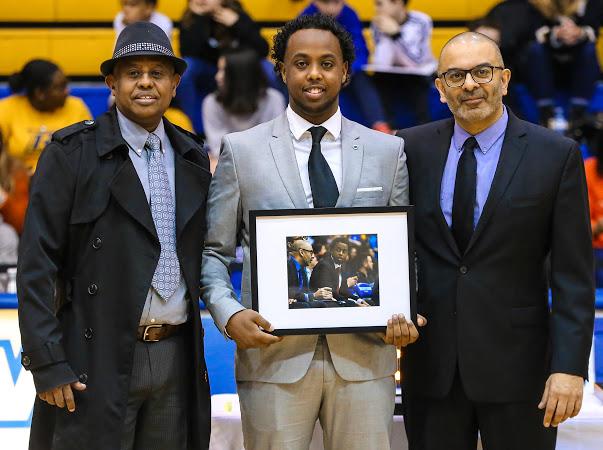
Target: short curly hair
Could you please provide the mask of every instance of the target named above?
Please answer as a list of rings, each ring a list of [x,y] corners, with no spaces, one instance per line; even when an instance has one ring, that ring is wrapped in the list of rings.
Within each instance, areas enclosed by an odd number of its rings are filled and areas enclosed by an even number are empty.
[[[278,31],[273,40],[273,46],[271,56],[275,63],[275,71],[279,72],[284,62],[285,55],[289,39],[297,31],[308,29],[314,29],[330,31],[339,40],[344,62],[347,62],[350,68],[355,58],[355,51],[353,39],[350,33],[343,28],[336,20],[329,16],[319,13],[311,15],[304,15],[288,22]]]

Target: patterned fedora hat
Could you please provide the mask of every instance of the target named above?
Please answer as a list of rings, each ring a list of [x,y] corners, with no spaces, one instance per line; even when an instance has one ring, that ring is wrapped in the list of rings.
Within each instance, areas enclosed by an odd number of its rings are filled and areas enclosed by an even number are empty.
[[[117,61],[124,58],[138,56],[162,56],[168,58],[174,65],[176,72],[181,75],[185,70],[187,66],[185,61],[175,56],[169,39],[163,30],[158,26],[149,22],[137,22],[127,26],[120,34],[115,45],[114,53],[112,58],[103,62],[100,67],[101,73],[105,76],[109,75]]]

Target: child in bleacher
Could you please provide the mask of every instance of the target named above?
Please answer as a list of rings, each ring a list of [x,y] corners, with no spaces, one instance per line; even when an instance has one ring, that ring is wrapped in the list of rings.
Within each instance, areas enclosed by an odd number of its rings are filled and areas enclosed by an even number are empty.
[[[126,26],[135,22],[144,21],[153,23],[159,26],[171,40],[172,36],[173,25],[170,18],[156,11],[158,0],[120,0],[122,10],[116,16],[114,20],[113,27],[117,37]]]
[[[180,41],[180,49],[182,56],[189,66],[183,76],[177,91],[177,98],[183,110],[191,119],[197,133],[203,133],[203,124],[201,116],[202,99],[216,88],[214,78],[216,73],[218,60],[225,50],[240,48],[248,48],[254,50],[260,58],[264,59],[268,54],[268,44],[260,33],[260,28],[244,10],[239,0],[189,0],[187,8],[181,20]],[[273,68],[266,59],[267,68],[266,72],[271,74],[275,79]]]
[[[343,0],[314,0],[300,15],[309,15],[320,13],[335,18],[353,37],[356,58],[352,65],[351,70],[352,75],[348,86],[342,91],[341,106],[344,115],[356,117],[353,111],[346,111],[346,96],[350,96],[359,106],[367,124],[375,129],[390,133],[391,129],[385,120],[385,115],[379,95],[370,77],[365,73],[363,68],[368,62],[368,50],[363,34],[363,27],[356,11]]]
[[[376,15],[372,22],[372,29],[375,45],[373,64],[376,71],[376,82],[389,115],[389,122],[399,127],[429,122],[428,98],[432,75],[436,69],[436,62],[431,50],[432,20],[426,13],[408,10],[407,6],[408,0],[375,0]],[[396,120],[396,111],[401,104],[406,105],[406,109],[415,114],[414,123],[401,123]]]
[[[9,86],[14,94],[0,101],[0,172],[5,173],[5,177],[10,177],[11,181],[3,180],[3,185],[10,185],[10,190],[0,209],[5,222],[10,224],[20,233],[22,229],[25,212],[27,206],[29,178],[34,172],[41,153],[55,131],[77,122],[92,118],[91,114],[82,100],[76,97],[69,96],[68,80],[59,67],[50,61],[42,60],[32,60],[25,65],[22,70],[9,78]]]

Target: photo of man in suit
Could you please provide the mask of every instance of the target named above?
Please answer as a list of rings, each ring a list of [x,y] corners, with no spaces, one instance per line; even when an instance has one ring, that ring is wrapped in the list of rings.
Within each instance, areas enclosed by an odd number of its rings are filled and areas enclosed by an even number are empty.
[[[288,244],[287,275],[288,273],[288,290],[289,308],[322,307],[326,306],[322,300],[329,301],[333,301],[333,295],[330,287],[323,287],[312,290],[310,289],[308,268],[312,263],[314,256],[314,252],[312,246],[307,240],[299,238],[293,238],[294,240]]]
[[[396,314],[388,321],[386,333],[338,334],[276,337],[262,331],[271,329],[271,324],[251,308],[249,210],[366,206],[405,205],[408,201],[408,178],[402,139],[371,130],[342,117],[339,107],[339,91],[349,80],[349,68],[354,57],[351,36],[330,17],[315,15],[301,17],[287,23],[278,32],[274,41],[273,56],[280,74],[288,89],[290,101],[286,112],[275,119],[243,132],[226,135],[223,139],[219,162],[210,188],[207,216],[208,226],[201,274],[202,296],[219,329],[237,342],[236,375],[245,444],[247,450],[277,448],[308,450],[317,419],[322,425],[326,450],[389,450],[395,396],[396,346],[404,346],[417,340],[418,332],[413,322]],[[233,260],[238,241],[242,244],[244,255],[241,303],[237,301],[229,276],[228,265]]]
[[[126,26],[117,40],[113,57],[102,64],[100,69],[115,98],[115,107],[94,121],[84,121],[56,132],[41,156],[30,191],[30,202],[21,243],[18,272],[19,320],[23,347],[22,365],[32,373],[38,395],[34,405],[29,446],[30,450],[114,450],[118,449],[205,450],[210,446],[210,400],[199,307],[199,275],[205,228],[205,203],[211,177],[208,157],[200,140],[163,118],[187,64],[173,55],[169,38],[153,23],[141,22]]]
[[[347,278],[345,264],[347,263],[349,252],[349,241],[347,237],[338,237],[333,239],[330,245],[330,250],[318,263],[314,269],[310,281],[310,289],[318,289],[318,286],[327,286],[331,289],[333,297],[339,306],[358,306],[355,302],[349,299],[354,295],[352,289],[357,283],[357,278],[352,276]]]
[[[593,331],[594,309],[593,255],[591,245],[587,192],[581,155],[577,143],[549,130],[518,119],[502,102],[511,78],[496,43],[480,33],[468,32],[453,37],[442,49],[436,82],[441,101],[448,104],[454,118],[401,131],[408,159],[411,204],[416,205],[416,251],[418,259],[418,311],[430,319],[418,342],[407,350],[403,359],[405,424],[411,450],[465,450],[477,448],[478,430],[485,450],[554,450],[557,425],[580,411]],[[549,286],[552,304],[549,309]]]

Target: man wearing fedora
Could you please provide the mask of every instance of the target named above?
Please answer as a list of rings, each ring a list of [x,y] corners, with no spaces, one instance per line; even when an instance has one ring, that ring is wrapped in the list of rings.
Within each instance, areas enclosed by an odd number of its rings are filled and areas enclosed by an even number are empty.
[[[139,22],[126,27],[117,40],[113,57],[102,64],[100,69],[115,98],[115,107],[96,121],[82,122],[56,132],[41,157],[33,183],[19,258],[18,279],[19,315],[23,349],[22,365],[32,372],[37,393],[32,420],[30,450],[125,450],[134,449],[181,450],[209,448],[210,402],[198,302],[201,259],[205,229],[205,203],[210,178],[208,158],[197,138],[163,119],[187,63],[174,56],[168,37],[155,24]]]

